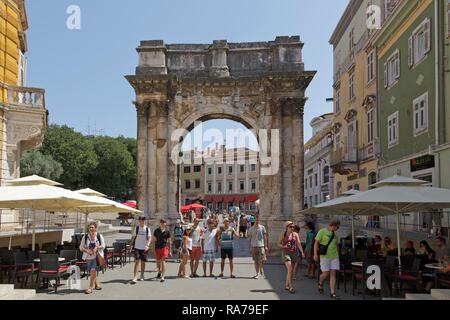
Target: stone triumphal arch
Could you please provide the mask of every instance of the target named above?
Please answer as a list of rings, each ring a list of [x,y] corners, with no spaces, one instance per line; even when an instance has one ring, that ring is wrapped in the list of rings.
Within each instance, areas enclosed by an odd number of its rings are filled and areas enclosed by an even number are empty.
[[[268,160],[260,168],[267,173],[260,176],[260,219],[279,221],[291,217],[302,209],[303,201],[303,113],[306,100],[305,90],[315,75],[315,71],[305,71],[302,56],[303,44],[298,36],[288,37],[277,37],[273,42],[228,43],[224,40],[215,41],[211,44],[165,44],[161,40],[142,41],[137,49],[139,56],[139,64],[136,69],[136,74],[126,77],[135,91],[138,128],[137,183],[137,199],[139,208],[151,219],[166,218],[170,220],[177,218],[177,166],[172,158],[177,152],[180,139],[176,133],[178,129],[191,129],[195,121],[219,118],[227,118],[241,122],[257,134],[259,141],[268,139]]]

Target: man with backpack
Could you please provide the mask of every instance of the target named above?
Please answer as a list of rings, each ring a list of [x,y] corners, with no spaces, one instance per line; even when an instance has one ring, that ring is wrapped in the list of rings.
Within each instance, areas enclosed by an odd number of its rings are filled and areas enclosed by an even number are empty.
[[[340,222],[337,220],[330,222],[327,228],[320,229],[315,238],[314,251],[314,260],[319,263],[319,255],[320,257],[320,266],[322,273],[320,277],[318,289],[320,294],[324,293],[323,284],[330,275],[330,284],[331,298],[335,299],[339,299],[336,293],[336,285],[337,273],[340,268],[338,243],[338,238],[336,233],[340,226]]]
[[[149,227],[145,225],[145,216],[140,216],[138,219],[139,224],[135,230],[135,234],[132,241],[134,253],[135,260],[134,273],[134,277],[131,284],[136,284],[138,279],[138,271],[140,268],[141,274],[140,281],[144,281],[145,264],[147,261],[147,255],[150,247],[151,241],[151,232]]]
[[[181,248],[183,236],[184,229],[183,231],[183,226],[181,226],[181,219],[177,219],[176,222],[176,224],[174,228],[173,236],[174,252],[177,252],[179,260],[178,262],[181,262]]]

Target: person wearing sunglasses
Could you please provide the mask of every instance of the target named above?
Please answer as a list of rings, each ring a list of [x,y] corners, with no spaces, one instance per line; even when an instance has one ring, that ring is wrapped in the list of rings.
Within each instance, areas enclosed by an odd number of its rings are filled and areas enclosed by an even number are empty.
[[[293,221],[287,221],[285,224],[286,229],[284,233],[280,234],[278,241],[278,245],[282,250],[282,260],[286,267],[287,271],[285,285],[285,289],[291,293],[295,293],[295,289],[293,287],[293,266],[298,262],[297,250],[299,249],[303,258],[305,258],[305,254],[302,246],[300,240],[299,234],[293,230],[295,227]]]

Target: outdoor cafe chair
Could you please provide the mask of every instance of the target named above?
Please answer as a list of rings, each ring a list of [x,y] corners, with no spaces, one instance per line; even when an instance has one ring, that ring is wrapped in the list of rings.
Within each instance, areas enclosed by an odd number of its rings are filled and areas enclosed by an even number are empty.
[[[351,278],[353,271],[352,262],[353,256],[349,253],[348,253],[344,255],[340,255],[340,268],[338,272],[337,286],[338,290],[340,286],[341,278],[343,278],[344,286],[344,291],[346,294],[347,290],[347,277]]]
[[[118,262],[119,262],[122,268],[125,263],[126,255],[126,242],[114,242],[113,245],[114,250],[113,251],[113,265]]]
[[[368,249],[355,249],[355,254],[354,254],[356,261],[362,261],[367,258],[368,258]]]
[[[3,283],[3,276],[8,276],[8,282],[6,283],[11,283],[12,275],[14,271],[14,252],[10,250],[2,250],[0,253],[1,257],[0,270],[0,282]]]
[[[41,280],[47,280],[48,284],[51,279],[55,279],[55,293],[57,292],[57,288],[60,283],[60,279],[64,276],[68,275],[67,270],[68,272],[68,266],[60,265],[59,258],[57,254],[44,254],[40,256],[39,273],[37,282],[38,286],[41,282]]]
[[[363,266],[362,268],[353,266],[352,270],[353,294],[354,295],[359,283],[360,283],[362,287],[363,299],[365,299],[365,295],[367,288],[367,280],[370,275],[367,272],[369,266],[376,265],[381,269],[381,274],[383,274],[383,266],[380,260],[371,258],[367,258],[363,260]]]
[[[383,273],[386,280],[389,291],[389,295],[392,296],[392,285],[395,283],[398,269],[397,257],[393,256],[386,256],[386,258],[384,262],[384,269]]]
[[[439,289],[446,288],[446,289],[450,289],[450,273],[448,273],[437,271],[435,274],[436,279],[436,283],[435,287]]]
[[[75,250],[61,250],[59,255],[60,257],[65,259],[65,263],[61,263],[61,265],[65,265],[69,266],[71,265],[75,265],[77,261],[77,251]]]
[[[39,270],[35,267],[34,263],[29,261],[25,252],[15,252],[14,255],[14,279],[22,279],[21,287],[24,288],[27,284],[29,278],[31,275],[31,281],[33,281],[33,277],[38,271]]]
[[[395,282],[399,284],[398,290],[399,295],[403,289],[403,283],[409,283],[413,285],[416,292],[421,280],[421,274],[420,268],[421,264],[421,260],[416,257],[412,256],[413,257],[412,266],[404,266],[402,265],[401,269],[396,272],[396,278]],[[407,261],[407,259],[404,260]]]
[[[81,272],[82,270],[83,272],[83,278],[85,275],[87,279],[89,278],[89,274],[87,271],[87,264],[85,260],[82,260],[83,253],[78,249],[77,251],[76,249],[76,255],[77,259],[75,263],[75,265],[79,267]]]

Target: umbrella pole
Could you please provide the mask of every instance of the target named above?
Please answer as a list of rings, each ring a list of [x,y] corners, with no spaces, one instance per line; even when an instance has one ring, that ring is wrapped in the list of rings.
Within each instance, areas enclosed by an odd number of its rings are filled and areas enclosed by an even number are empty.
[[[448,211],[447,214],[447,225],[448,239],[450,239],[450,211]]]
[[[35,224],[36,213],[34,212],[33,211],[32,224],[32,251],[35,251],[36,234],[35,233],[35,226],[36,222]]]
[[[85,224],[83,234],[87,234],[87,230],[88,218],[88,214],[86,214],[85,217]]]
[[[354,251],[355,248],[355,230],[354,219],[354,215],[352,211],[352,219],[351,223],[352,231],[352,247]]]
[[[400,218],[400,214],[397,210],[397,245],[399,269],[399,273],[401,274],[401,249],[400,232],[400,222],[401,216]]]

